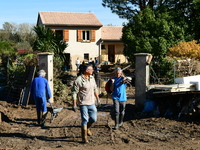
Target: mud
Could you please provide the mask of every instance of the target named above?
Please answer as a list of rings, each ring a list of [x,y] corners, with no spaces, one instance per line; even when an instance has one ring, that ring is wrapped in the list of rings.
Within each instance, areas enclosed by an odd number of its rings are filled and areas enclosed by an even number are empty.
[[[63,110],[57,116],[51,124],[50,122],[50,113],[48,113],[46,127],[42,128],[36,124],[36,112],[35,105],[31,104],[26,107],[22,107],[14,104],[3,101],[0,101],[1,120],[0,125],[0,150],[74,150],[83,150],[87,149],[94,150],[136,150],[169,150],[173,149],[178,150],[196,150],[200,149],[200,128],[199,121],[188,121],[172,119],[167,119],[163,117],[141,117],[135,108],[134,97],[134,87],[128,89],[128,99],[126,109],[126,113],[123,126],[116,130],[113,129],[114,125],[113,115],[112,100],[105,97],[101,99],[102,104],[101,108],[98,108],[98,121],[94,123],[91,129],[93,135],[89,137],[89,143],[85,144],[81,143],[81,129],[80,127],[81,121],[79,112],[73,112],[70,106],[64,103],[53,103],[54,107],[57,108],[62,106]]]

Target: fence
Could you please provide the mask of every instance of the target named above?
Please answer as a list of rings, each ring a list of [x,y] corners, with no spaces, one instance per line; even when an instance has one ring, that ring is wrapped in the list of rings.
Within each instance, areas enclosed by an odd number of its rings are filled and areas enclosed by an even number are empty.
[[[150,66],[150,84],[173,84],[175,80],[175,78],[183,77],[187,76],[191,76],[200,74],[200,62],[196,60],[190,59],[174,60],[176,59],[167,59],[163,61],[159,61],[154,58],[151,63]]]
[[[12,69],[14,70],[11,70],[10,69],[8,77],[9,76],[7,85],[4,90],[4,95],[3,99],[7,101],[13,102],[20,105],[26,105],[29,97],[29,90],[32,79],[35,71],[35,67],[33,66],[27,66],[19,64],[15,64],[13,68]]]

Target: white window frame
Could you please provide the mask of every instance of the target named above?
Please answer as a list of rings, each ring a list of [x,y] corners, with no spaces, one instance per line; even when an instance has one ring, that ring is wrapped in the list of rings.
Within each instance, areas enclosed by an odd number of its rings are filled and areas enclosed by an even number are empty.
[[[91,32],[88,30],[83,30],[82,33],[82,40],[87,42],[88,41],[92,40],[91,39]]]

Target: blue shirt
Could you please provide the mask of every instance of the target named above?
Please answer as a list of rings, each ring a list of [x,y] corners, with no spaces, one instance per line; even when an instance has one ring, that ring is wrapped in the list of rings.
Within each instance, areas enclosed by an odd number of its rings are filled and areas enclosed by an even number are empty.
[[[115,79],[114,84],[114,88],[112,94],[112,99],[120,101],[127,101],[126,90],[126,83],[122,83],[123,79],[123,77],[115,77],[112,79]]]
[[[47,79],[41,76],[38,77],[34,78],[33,82],[32,80],[31,90],[31,94],[32,98],[36,99],[34,98],[38,97],[45,97],[46,99],[46,95],[48,99],[52,97],[49,85]]]

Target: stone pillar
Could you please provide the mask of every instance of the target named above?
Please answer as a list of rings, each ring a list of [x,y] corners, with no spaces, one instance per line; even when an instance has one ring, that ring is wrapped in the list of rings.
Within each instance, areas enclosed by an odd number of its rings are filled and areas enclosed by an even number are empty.
[[[50,89],[51,89],[52,97],[51,101],[53,104],[53,53],[45,52],[43,53],[38,53],[39,59],[39,69],[41,69],[45,70],[46,74],[46,77],[49,83]]]
[[[148,58],[152,58],[152,55],[147,53],[136,53],[135,55],[136,59],[135,64],[135,103],[136,107],[138,110],[142,110],[144,108],[144,104],[146,99],[146,89],[149,84],[149,61],[150,59]]]

